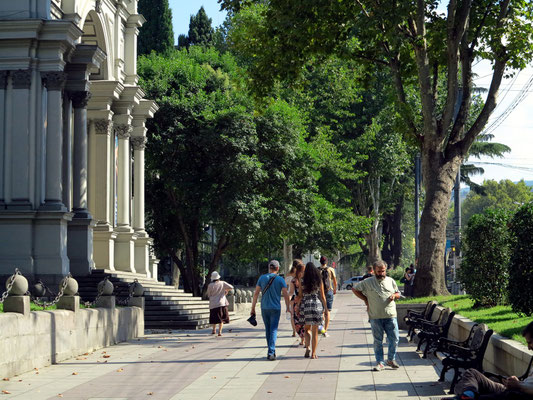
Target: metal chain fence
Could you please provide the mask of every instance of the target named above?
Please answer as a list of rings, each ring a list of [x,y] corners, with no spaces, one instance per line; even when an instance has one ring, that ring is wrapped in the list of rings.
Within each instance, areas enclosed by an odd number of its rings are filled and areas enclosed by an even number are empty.
[[[0,304],[4,303],[5,299],[9,296],[9,293],[12,288],[15,281],[16,276],[21,274],[17,267],[16,269],[15,267],[15,271],[13,275],[9,278],[8,279],[6,285],[6,290],[2,295],[0,298]]]
[[[68,279],[72,277],[70,273],[63,279],[61,286],[60,284],[59,292],[55,295],[43,282],[39,280],[39,282],[45,290],[45,295],[47,291],[54,299],[50,302],[42,301],[32,295],[31,292],[25,293],[30,296],[30,300],[35,304],[40,307],[44,309],[48,308],[56,304],[64,294],[64,291],[68,283]]]
[[[109,277],[105,276],[102,282],[104,282],[103,283],[98,290],[96,298],[92,301],[82,301],[83,305],[87,308],[94,306],[103,294],[103,293],[105,289],[106,283],[109,279]]]
[[[129,291],[128,295],[125,299],[119,300],[121,299],[116,299],[116,303],[123,306],[127,306],[131,298],[133,297],[135,289],[138,284],[138,280],[136,278],[133,282],[128,285]]]

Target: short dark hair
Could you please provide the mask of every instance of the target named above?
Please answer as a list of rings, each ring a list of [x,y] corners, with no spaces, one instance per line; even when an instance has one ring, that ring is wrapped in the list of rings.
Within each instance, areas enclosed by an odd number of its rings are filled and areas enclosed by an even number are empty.
[[[320,264],[323,265],[327,264],[327,257],[323,256],[321,256],[320,259]]]
[[[533,339],[533,321],[532,321],[523,329],[522,334],[524,336],[529,335],[531,339],[532,337]]]

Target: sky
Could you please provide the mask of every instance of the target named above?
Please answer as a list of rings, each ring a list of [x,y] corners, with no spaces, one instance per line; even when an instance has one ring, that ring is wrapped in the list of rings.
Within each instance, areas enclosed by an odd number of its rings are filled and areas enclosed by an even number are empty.
[[[533,180],[533,85],[524,98],[499,127],[492,132],[495,136],[493,141],[505,144],[511,148],[511,152],[506,154],[504,158],[490,159],[474,159],[468,160],[485,169],[485,174],[472,177],[473,182],[481,183],[486,179],[492,179],[496,180],[509,179],[513,181],[523,180]],[[216,0],[169,0],[173,16],[173,25],[176,42],[179,34],[187,34],[190,16],[197,13],[200,7],[203,6],[208,16],[212,18],[214,27],[220,25],[226,17],[226,13],[220,11],[220,6]],[[528,80],[533,79],[533,67],[529,67],[521,72],[515,79],[505,79],[502,84],[499,97],[499,104],[489,121],[488,126],[509,108]],[[491,66],[487,63],[482,62],[474,66],[474,71],[477,75],[475,82],[476,86],[488,87],[490,83]],[[492,165],[484,163],[496,163],[505,165]]]

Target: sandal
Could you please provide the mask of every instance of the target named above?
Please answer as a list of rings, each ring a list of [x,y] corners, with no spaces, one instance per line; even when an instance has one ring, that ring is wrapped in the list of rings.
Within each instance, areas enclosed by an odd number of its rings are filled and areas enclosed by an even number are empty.
[[[311,357],[310,356],[310,349],[306,349],[304,357],[307,358]]]

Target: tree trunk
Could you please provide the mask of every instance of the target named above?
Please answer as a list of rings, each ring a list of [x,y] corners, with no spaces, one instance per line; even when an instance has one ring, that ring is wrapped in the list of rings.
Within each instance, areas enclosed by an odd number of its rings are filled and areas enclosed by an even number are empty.
[[[365,234],[364,237],[366,242],[366,246],[365,246],[367,250],[366,254],[367,260],[367,266],[371,265],[376,261],[382,260],[381,256],[380,241],[379,227],[374,223],[369,234]]]
[[[178,288],[179,286],[180,273],[180,269],[178,265],[175,261],[175,259],[181,260],[181,256],[182,250],[178,250],[175,254],[175,257],[171,257],[172,261],[171,270],[172,281],[172,285]]]
[[[288,274],[292,265],[292,245],[288,243],[287,239],[283,239],[283,259],[284,273],[286,277]]]
[[[421,218],[419,238],[420,251],[414,288],[414,293],[416,297],[426,296],[445,295],[449,294],[445,284],[444,267],[444,257],[446,237],[446,228],[452,190],[460,161],[459,156],[447,161],[440,152],[433,153],[426,150],[422,155],[424,184],[426,198]]]

